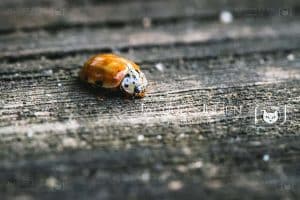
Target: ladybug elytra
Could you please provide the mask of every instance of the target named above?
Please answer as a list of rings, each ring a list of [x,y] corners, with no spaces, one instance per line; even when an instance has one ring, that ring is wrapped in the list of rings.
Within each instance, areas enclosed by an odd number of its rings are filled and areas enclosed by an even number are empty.
[[[142,73],[139,66],[133,62],[125,58],[112,54],[99,54],[94,56],[93,56],[86,61],[83,67],[80,71],[79,75],[82,80],[92,85],[103,88],[115,91],[120,91],[124,93],[128,96],[137,97],[141,98],[145,96],[146,88],[148,84],[147,80],[143,72]]]

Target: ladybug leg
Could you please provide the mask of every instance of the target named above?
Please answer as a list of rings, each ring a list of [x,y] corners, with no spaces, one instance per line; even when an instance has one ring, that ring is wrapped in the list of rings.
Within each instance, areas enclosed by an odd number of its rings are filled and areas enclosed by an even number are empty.
[[[99,80],[95,81],[95,86],[98,87],[102,87],[103,86],[103,82]]]

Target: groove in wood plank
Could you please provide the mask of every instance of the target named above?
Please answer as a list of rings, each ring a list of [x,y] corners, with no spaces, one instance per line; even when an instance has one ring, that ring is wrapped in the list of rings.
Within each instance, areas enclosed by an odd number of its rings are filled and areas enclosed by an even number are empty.
[[[168,71],[172,65],[177,66],[178,62],[193,61],[201,61],[218,59],[222,62],[222,59],[231,59],[234,57],[245,57],[250,62],[257,60],[257,63],[267,62],[269,55],[288,61],[287,56],[293,52],[295,58],[298,55],[297,50],[300,41],[298,37],[280,37],[275,39],[271,38],[242,39],[238,40],[213,41],[202,43],[186,43],[168,44],[157,46],[138,46],[127,49],[120,49],[119,53],[123,56],[131,58],[137,62],[145,69],[155,73],[155,64],[160,62],[166,65]],[[17,63],[4,63],[0,64],[0,74],[2,80],[18,79],[22,78],[33,78],[33,76],[48,76],[52,73],[60,70],[69,69],[75,69],[80,67],[90,54],[85,52],[74,56],[68,54],[57,57],[44,57],[37,59],[25,60],[21,61],[19,58]],[[256,59],[254,54],[260,54],[260,60]],[[197,70],[197,66],[193,63],[194,67],[190,70]],[[284,65],[285,63],[280,64]]]
[[[96,31],[87,31],[81,30],[65,32],[63,34],[47,35],[37,33],[37,35],[33,34],[18,35],[9,37],[1,37],[0,40],[2,45],[1,49],[0,58],[3,59],[15,60],[24,57],[32,57],[47,54],[55,56],[85,51],[111,51],[118,50],[118,48],[127,49],[132,46],[138,46],[142,45],[151,46],[156,46],[171,43],[186,43],[214,41],[220,41],[228,39],[271,37],[275,40],[279,37],[295,37],[299,35],[300,31],[298,21],[287,21],[283,20],[273,25],[265,25],[265,23],[257,24],[248,24],[237,22],[229,26],[207,25],[200,25],[194,26],[187,31],[189,25],[183,24],[177,24],[176,26],[164,27],[164,32],[159,29],[147,30],[134,30],[130,29],[116,30],[112,34],[110,31],[101,29]],[[34,42],[36,37],[39,37],[38,41]],[[158,40],[158,35],[160,39]]]

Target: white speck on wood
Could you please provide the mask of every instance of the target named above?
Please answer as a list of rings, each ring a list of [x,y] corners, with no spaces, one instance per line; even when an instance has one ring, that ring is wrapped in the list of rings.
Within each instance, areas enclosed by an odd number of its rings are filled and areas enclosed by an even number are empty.
[[[54,177],[51,176],[46,179],[45,184],[48,188],[53,189],[54,189],[58,188],[59,184],[58,186],[58,180]]]
[[[270,160],[270,156],[267,154],[266,153],[263,157],[263,161],[268,162]]]
[[[177,180],[172,180],[174,181],[170,181],[168,184],[168,189],[173,190],[171,191],[176,191],[181,189],[183,187],[183,183],[181,181]]]
[[[220,21],[225,24],[228,24],[232,22],[233,20],[233,16],[231,12],[227,11],[222,11],[220,14]]]
[[[194,169],[198,169],[202,167],[203,166],[203,162],[201,161],[197,161],[195,162],[190,164],[189,167],[189,168]]]
[[[69,137],[65,138],[64,138],[62,142],[63,146],[67,148],[76,148],[78,145],[77,141],[73,138]]]
[[[289,54],[287,57],[288,60],[290,61],[294,61],[295,59],[295,58],[294,54]]]
[[[144,135],[138,135],[137,140],[139,141],[143,141],[144,139]]]
[[[155,66],[158,71],[163,72],[165,67],[164,68],[164,64],[162,63],[157,63]]]

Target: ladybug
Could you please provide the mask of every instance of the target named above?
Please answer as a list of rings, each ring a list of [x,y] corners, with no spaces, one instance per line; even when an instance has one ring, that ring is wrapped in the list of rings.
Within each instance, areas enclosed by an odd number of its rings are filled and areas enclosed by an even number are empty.
[[[141,72],[140,67],[132,61],[122,57],[112,54],[99,54],[89,58],[85,63],[79,73],[80,79],[94,86],[107,89],[111,91],[120,91],[126,95],[124,96],[129,96],[134,97],[141,98],[145,96],[146,88],[148,84],[147,80],[143,72]]]

